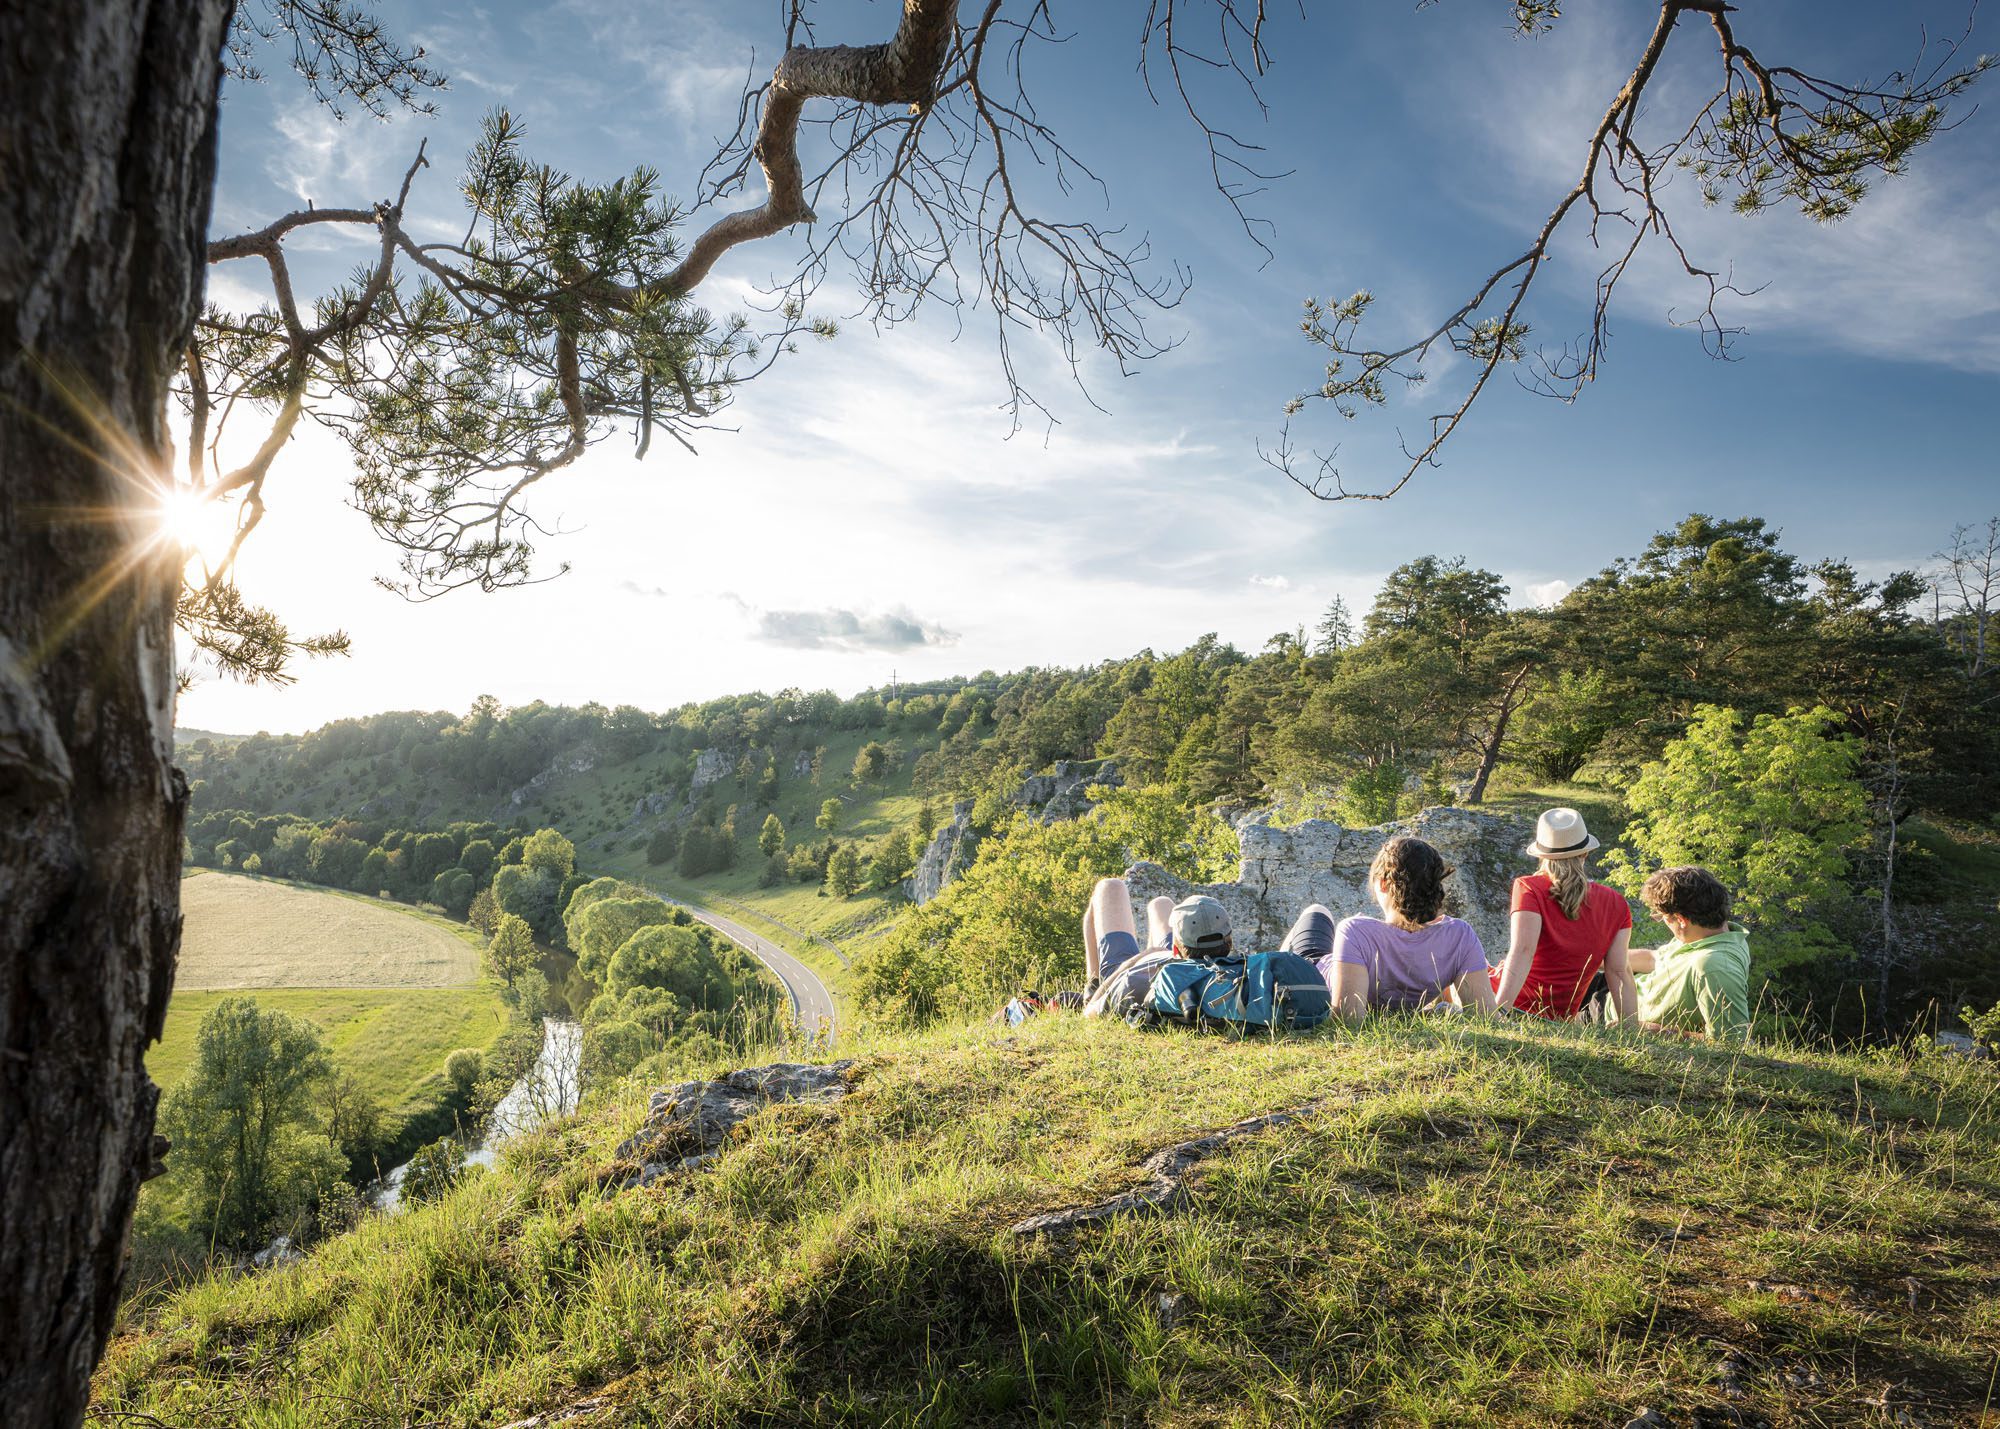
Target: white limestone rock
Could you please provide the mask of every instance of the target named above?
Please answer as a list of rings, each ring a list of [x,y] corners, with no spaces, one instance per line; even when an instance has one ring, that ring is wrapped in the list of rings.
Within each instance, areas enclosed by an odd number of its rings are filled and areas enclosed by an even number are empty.
[[[1436,846],[1454,870],[1447,882],[1446,911],[1472,924],[1493,963],[1498,963],[1506,948],[1511,879],[1534,871],[1535,864],[1519,851],[1533,836],[1532,822],[1517,817],[1451,807],[1425,809],[1412,819],[1352,830],[1330,821],[1309,821],[1286,829],[1271,826],[1266,812],[1252,813],[1238,824],[1242,857],[1236,882],[1196,886],[1147,861],[1132,866],[1127,873],[1143,942],[1147,936],[1145,902],[1162,894],[1176,900],[1201,892],[1218,898],[1230,914],[1239,950],[1274,949],[1304,906],[1322,902],[1338,917],[1378,911],[1365,886],[1368,866],[1381,845],[1397,833],[1415,834]]]

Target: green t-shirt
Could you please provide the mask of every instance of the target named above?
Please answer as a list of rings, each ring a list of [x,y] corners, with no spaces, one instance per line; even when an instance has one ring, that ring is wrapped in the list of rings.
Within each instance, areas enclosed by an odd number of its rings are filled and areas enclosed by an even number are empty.
[[[1732,924],[1719,934],[1685,944],[1670,943],[1657,948],[1655,970],[1636,976],[1640,1020],[1682,1030],[1700,1030],[1719,1040],[1742,1041],[1748,1037],[1750,1022],[1748,987],[1750,959],[1745,931]]]

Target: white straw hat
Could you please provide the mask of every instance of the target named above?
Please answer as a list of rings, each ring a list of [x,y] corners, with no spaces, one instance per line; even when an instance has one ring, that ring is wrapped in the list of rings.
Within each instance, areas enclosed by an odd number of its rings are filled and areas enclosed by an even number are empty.
[[[1557,859],[1581,857],[1600,847],[1600,842],[1588,832],[1582,815],[1574,808],[1557,808],[1544,812],[1538,819],[1535,840],[1522,851],[1531,857]]]

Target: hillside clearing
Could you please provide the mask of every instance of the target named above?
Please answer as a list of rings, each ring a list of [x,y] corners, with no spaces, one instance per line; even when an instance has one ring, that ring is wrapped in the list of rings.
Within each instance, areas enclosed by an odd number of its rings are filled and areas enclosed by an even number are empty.
[[[441,988],[467,986],[478,980],[479,948],[471,931],[419,911],[378,900],[250,877],[210,871],[182,880],[182,902],[185,924],[175,983],[177,991],[279,988]]]
[[[628,1085],[579,1122],[528,1139],[445,1201],[333,1240],[295,1269],[194,1287],[114,1344],[99,1380],[98,1409],[152,1412],[166,1422],[348,1423],[358,1401],[392,1418],[473,1426],[591,1402],[574,1425],[1103,1423],[1622,1424],[1650,1405],[1675,1426],[1987,1423],[2000,1336],[2000,1132],[1992,1069],[1972,1062],[1717,1049],[1561,1027],[1388,1020],[1361,1030],[1248,1043],[1044,1018],[1009,1033],[962,1027],[861,1044],[844,1101],[775,1107],[746,1123],[711,1166],[627,1191],[613,1148],[640,1123],[647,1088]],[[1172,1212],[1120,1216],[1058,1236],[1015,1234],[1020,1220],[1137,1187],[1147,1156],[1243,1118],[1315,1104],[1315,1113],[1233,1141],[1196,1163]]]

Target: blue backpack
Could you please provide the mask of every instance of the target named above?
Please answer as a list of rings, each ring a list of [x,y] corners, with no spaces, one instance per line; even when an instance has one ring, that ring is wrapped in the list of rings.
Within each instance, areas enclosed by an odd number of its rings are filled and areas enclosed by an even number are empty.
[[[1306,1029],[1322,1025],[1332,1014],[1332,994],[1317,968],[1305,958],[1287,952],[1271,952],[1211,961],[1178,958],[1163,965],[1155,976],[1148,1011],[1158,1018],[1191,1024],[1215,1024],[1240,1030],[1253,1028]]]

